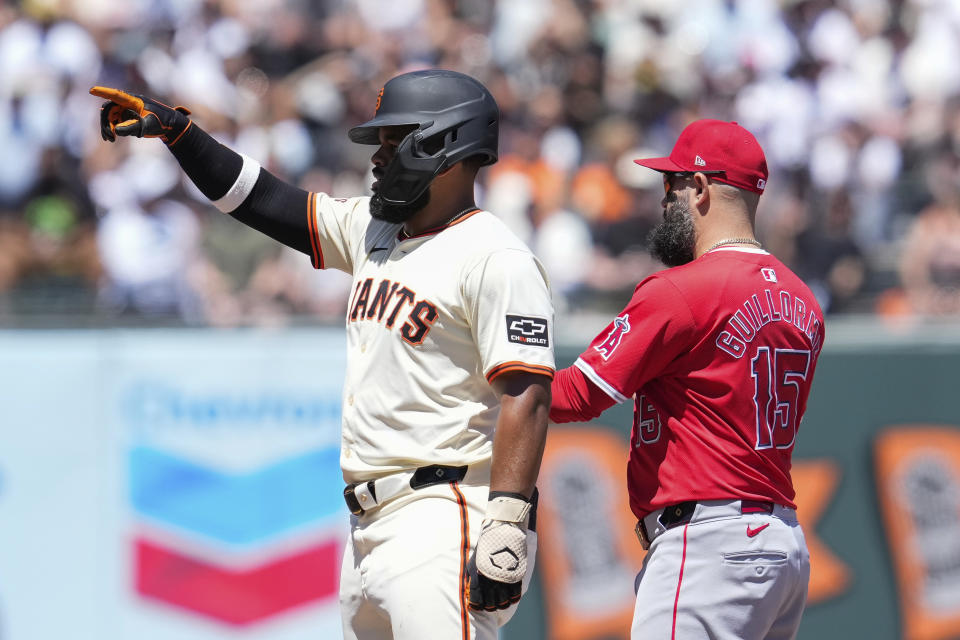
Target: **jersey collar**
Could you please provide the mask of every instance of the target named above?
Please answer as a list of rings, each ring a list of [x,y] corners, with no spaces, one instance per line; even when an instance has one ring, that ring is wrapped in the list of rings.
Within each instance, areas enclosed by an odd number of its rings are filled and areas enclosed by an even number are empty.
[[[770,253],[762,248],[754,247],[720,246],[706,253],[714,253],[722,251],[731,251],[748,253],[764,255]]]
[[[397,240],[402,241],[424,237],[437,234],[445,229],[461,223],[480,212],[482,209],[476,208],[465,213],[455,218],[451,221],[443,225],[426,230],[418,234],[410,236],[405,234],[402,225],[397,233]]]

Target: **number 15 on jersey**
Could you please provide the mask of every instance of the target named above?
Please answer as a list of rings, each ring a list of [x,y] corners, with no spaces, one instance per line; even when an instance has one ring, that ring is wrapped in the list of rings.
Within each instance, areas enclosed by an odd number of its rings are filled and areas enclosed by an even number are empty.
[[[754,381],[754,398],[757,432],[756,449],[778,448],[785,449],[792,447],[796,436],[798,417],[798,404],[800,400],[801,382],[807,379],[811,356],[810,350],[776,349],[771,351],[770,347],[759,347],[751,361],[751,375]]]

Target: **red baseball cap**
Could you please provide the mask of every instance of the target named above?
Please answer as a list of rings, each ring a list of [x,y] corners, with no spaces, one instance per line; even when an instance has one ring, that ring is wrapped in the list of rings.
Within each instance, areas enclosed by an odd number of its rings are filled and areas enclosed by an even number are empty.
[[[710,119],[701,119],[690,124],[681,133],[668,157],[634,160],[638,164],[662,172],[701,172],[723,171],[718,176],[710,176],[720,182],[757,193],[763,193],[768,177],[768,170],[764,153],[756,139],[750,132],[736,123]]]

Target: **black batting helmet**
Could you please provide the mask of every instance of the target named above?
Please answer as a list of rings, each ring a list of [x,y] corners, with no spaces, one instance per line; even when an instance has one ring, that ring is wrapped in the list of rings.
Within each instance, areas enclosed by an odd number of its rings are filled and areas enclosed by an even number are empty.
[[[385,126],[416,125],[416,129],[404,138],[379,183],[379,195],[386,203],[399,205],[410,204],[428,188],[431,182],[441,171],[468,157],[482,156],[484,165],[497,162],[499,109],[492,95],[480,82],[464,74],[447,70],[433,69],[406,73],[390,79],[380,91],[374,118],[348,131],[350,139],[355,143],[379,145],[378,128]]]

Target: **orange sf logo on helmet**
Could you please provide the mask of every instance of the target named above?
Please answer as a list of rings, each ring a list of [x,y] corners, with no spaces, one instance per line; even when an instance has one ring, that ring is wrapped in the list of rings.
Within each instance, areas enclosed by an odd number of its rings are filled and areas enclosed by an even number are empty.
[[[382,87],[379,91],[377,98],[375,109],[375,113],[374,116],[379,110],[381,105],[382,97],[384,92],[384,88]]]

